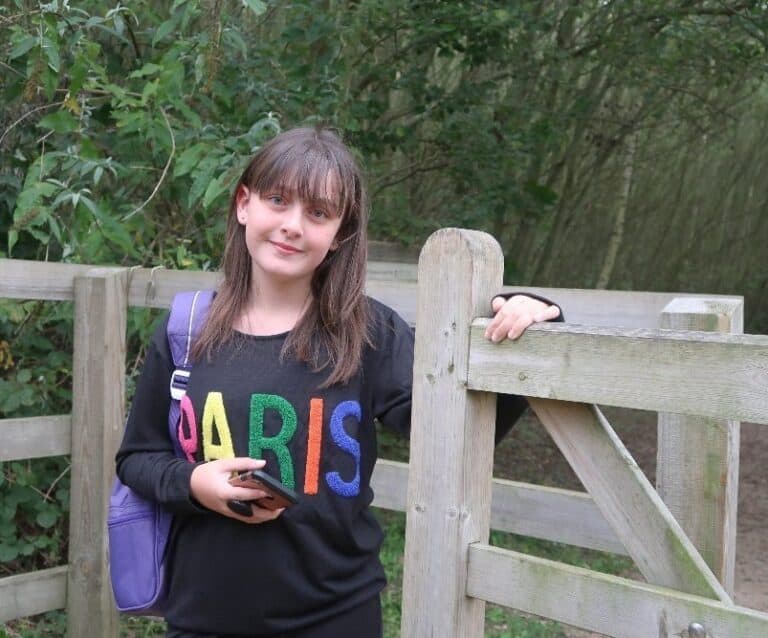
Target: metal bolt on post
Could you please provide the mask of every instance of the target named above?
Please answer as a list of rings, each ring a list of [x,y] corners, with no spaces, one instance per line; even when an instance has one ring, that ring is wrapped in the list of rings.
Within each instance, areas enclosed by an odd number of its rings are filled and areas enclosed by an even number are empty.
[[[688,638],[707,638],[707,634],[705,629],[700,623],[694,622],[689,624],[688,631]]]

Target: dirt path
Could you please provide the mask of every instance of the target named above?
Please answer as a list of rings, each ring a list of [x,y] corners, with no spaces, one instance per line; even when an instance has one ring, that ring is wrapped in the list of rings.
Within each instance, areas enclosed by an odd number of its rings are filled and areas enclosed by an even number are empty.
[[[735,584],[735,601],[738,605],[768,612],[768,426],[745,423],[741,428],[739,501]],[[579,482],[564,459],[534,417],[526,416],[497,450],[495,474],[513,479],[575,489],[582,489]],[[654,413],[606,408],[604,412],[644,472],[654,481],[656,460],[656,417]],[[568,637],[577,638],[596,635],[569,629]]]
[[[741,451],[736,566],[736,586],[735,599],[737,604],[768,612],[768,425],[743,424],[741,431]]]

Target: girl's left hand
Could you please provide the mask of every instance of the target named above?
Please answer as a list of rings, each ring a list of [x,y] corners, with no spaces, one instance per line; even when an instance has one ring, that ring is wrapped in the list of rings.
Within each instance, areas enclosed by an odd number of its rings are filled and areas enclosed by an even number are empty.
[[[495,316],[485,330],[485,337],[494,342],[500,342],[507,338],[514,340],[520,337],[528,326],[532,324],[557,318],[560,313],[560,308],[555,305],[550,305],[536,299],[522,295],[515,295],[508,299],[501,297],[496,297],[491,301]]]

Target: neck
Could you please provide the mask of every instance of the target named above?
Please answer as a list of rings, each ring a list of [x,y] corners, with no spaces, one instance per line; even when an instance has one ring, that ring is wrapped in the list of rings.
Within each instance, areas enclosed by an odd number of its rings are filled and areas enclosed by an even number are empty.
[[[235,328],[248,334],[261,335],[277,334],[289,331],[294,328],[306,310],[311,300],[310,281],[294,281],[278,282],[271,279],[253,277],[248,300],[241,316],[235,324]]]

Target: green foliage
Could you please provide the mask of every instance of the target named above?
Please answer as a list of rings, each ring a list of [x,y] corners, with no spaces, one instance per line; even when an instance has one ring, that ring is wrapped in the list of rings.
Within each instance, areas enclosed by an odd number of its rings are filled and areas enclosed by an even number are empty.
[[[341,127],[368,167],[374,237],[418,245],[435,228],[452,225],[487,230],[499,239],[507,255],[506,276],[525,283],[591,286],[613,226],[616,194],[626,167],[626,141],[636,138],[639,149],[627,234],[651,227],[651,235],[626,244],[621,283],[668,289],[709,286],[708,292],[750,292],[749,308],[765,304],[763,255],[741,262],[745,239],[760,245],[768,230],[761,207],[762,139],[754,136],[764,121],[768,11],[760,0],[729,5],[718,0],[589,2],[481,0],[427,2],[362,0],[183,0],[118,3],[11,0],[0,8],[0,256],[81,263],[211,269],[220,262],[229,190],[252,153],[278,130],[301,123],[327,122]],[[71,305],[0,301],[0,418],[68,413],[71,409]],[[65,562],[67,460],[45,459],[3,465],[0,488],[0,554],[11,571]],[[128,349],[129,393],[158,313],[138,310],[129,312]],[[499,635],[554,635],[541,632],[498,618]],[[742,121],[743,156],[731,156],[729,128]],[[734,169],[742,197],[717,182],[724,166]],[[746,210],[755,210],[727,232],[716,232],[733,209]],[[731,267],[728,281],[702,276],[717,259]],[[407,458],[407,448],[382,438],[387,457]],[[671,253],[666,279],[647,264]],[[705,195],[697,179],[712,184],[719,198]],[[708,200],[716,210],[708,219],[698,212]]]
[[[32,638],[55,637],[65,636],[66,632],[66,615],[61,611],[53,611],[36,617],[23,619],[7,624],[4,628],[0,627],[0,638]]]
[[[66,413],[70,411],[71,393],[71,304],[31,302],[18,303],[0,299],[0,334],[9,338],[0,342],[0,365],[3,375],[0,379],[0,418]],[[54,566],[66,562],[67,514],[69,507],[69,463],[65,457],[52,457],[0,464],[0,561],[10,573]]]
[[[67,533],[64,514],[69,511],[69,482],[63,480],[67,475],[69,468],[68,461],[60,456],[36,461],[3,463],[0,467],[0,489],[3,497],[0,503],[0,562],[12,571],[30,571],[60,564],[66,553],[66,543]]]

